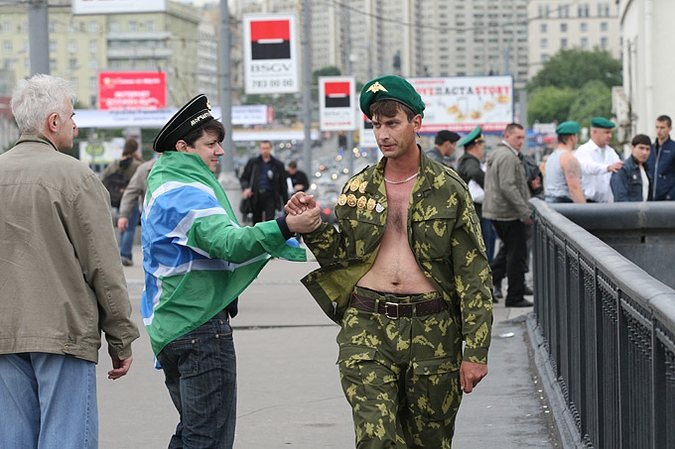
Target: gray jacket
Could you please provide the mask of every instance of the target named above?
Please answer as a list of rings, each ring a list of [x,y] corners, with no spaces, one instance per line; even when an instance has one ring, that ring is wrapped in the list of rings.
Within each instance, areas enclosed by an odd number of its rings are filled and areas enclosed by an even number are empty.
[[[487,153],[486,163],[487,168],[484,187],[485,196],[482,208],[483,217],[493,220],[502,221],[510,221],[517,220],[526,221],[531,215],[529,204],[530,192],[527,184],[525,170],[515,151],[501,142],[497,147]]]
[[[104,331],[111,357],[125,359],[131,356],[131,342],[140,336],[137,327],[130,319],[131,308],[117,244],[111,222],[108,193],[94,172],[77,160],[58,151],[51,142],[41,136],[23,134],[15,147],[0,156],[0,242],[0,354],[35,352],[69,355],[97,363],[101,339],[100,332]]]

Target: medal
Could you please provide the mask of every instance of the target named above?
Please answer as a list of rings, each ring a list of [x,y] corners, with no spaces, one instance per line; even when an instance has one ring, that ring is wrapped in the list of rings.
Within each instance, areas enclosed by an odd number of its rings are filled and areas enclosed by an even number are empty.
[[[357,203],[357,200],[355,196],[356,195],[350,194],[347,197],[347,205],[350,207],[355,207]]]
[[[362,209],[367,206],[366,205],[367,201],[365,196],[361,196],[360,198],[359,196],[357,203],[357,207],[360,209]]]
[[[360,183],[361,182],[357,179],[353,179],[350,185],[350,190],[353,192],[357,191],[359,187]]]
[[[367,188],[368,183],[366,180],[359,185],[358,189],[360,193],[365,194],[366,186]]]
[[[372,198],[370,198],[367,202],[367,209],[370,211],[374,210],[376,206],[376,201]]]
[[[341,194],[338,199],[337,204],[340,206],[344,206],[347,202],[347,195],[343,194]]]

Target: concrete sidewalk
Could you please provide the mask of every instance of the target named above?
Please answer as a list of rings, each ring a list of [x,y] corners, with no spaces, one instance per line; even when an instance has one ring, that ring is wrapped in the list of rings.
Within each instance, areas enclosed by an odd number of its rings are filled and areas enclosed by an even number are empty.
[[[339,329],[321,311],[299,281],[302,276],[318,266],[316,262],[296,263],[272,260],[240,298],[240,314],[232,320],[238,360],[238,400],[236,449],[297,448],[354,448],[351,411],[343,395],[336,366],[337,350],[335,338]],[[532,309],[507,309],[501,304],[495,305],[493,339],[489,356],[489,374],[470,395],[465,395],[458,417],[453,448],[549,448],[557,446],[545,399],[538,386],[531,359],[525,316]],[[98,372],[100,427],[100,445],[101,449],[126,448],[166,448],[178,418],[163,383],[163,373],[154,369],[152,352],[138,309],[143,283],[140,248],[134,246],[135,266],[125,268],[136,321],[141,329],[141,338],[133,345],[134,361],[129,376],[114,382],[105,378],[111,362],[102,348]]]

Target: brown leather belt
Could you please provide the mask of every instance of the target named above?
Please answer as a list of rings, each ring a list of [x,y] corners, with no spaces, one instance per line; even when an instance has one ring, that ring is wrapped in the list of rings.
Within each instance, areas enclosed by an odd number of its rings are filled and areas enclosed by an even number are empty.
[[[363,311],[380,313],[391,319],[396,319],[401,317],[408,318],[415,316],[422,316],[437,313],[447,309],[447,302],[440,297],[409,303],[388,302],[385,295],[380,299],[372,298],[360,295],[356,293],[352,293],[352,297],[351,306]]]

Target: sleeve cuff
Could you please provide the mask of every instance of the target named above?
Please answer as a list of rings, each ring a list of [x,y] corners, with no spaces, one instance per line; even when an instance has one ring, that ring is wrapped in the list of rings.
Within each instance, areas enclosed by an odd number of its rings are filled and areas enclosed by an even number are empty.
[[[276,221],[283,236],[285,240],[287,240],[295,235],[290,231],[286,222],[286,217],[284,216],[285,217],[280,217],[276,219]]]

